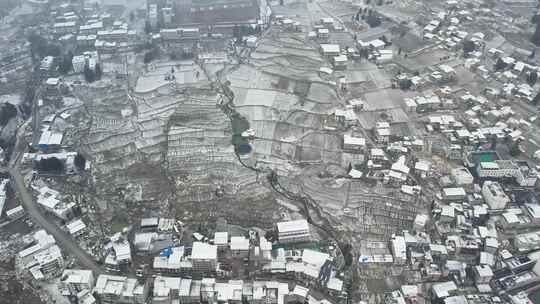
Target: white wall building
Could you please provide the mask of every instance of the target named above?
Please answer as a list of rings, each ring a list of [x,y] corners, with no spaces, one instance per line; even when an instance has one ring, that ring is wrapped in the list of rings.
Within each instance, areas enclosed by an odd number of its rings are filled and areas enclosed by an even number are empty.
[[[2,180],[0,183],[0,216],[2,215],[6,200],[6,185],[8,184],[9,180],[10,179],[2,179]]]
[[[194,242],[192,248],[191,261],[193,265],[193,269],[194,273],[203,274],[208,274],[212,273],[216,271],[217,261],[217,246],[201,242]]]
[[[477,284],[488,284],[491,280],[493,277],[493,272],[490,266],[488,265],[478,265],[474,267],[475,280]]]
[[[13,220],[21,217],[24,216],[25,212],[24,208],[20,205],[16,207],[6,211],[6,213],[7,217]]]
[[[19,260],[19,264],[25,269],[29,270],[33,277],[38,280],[50,278],[58,275],[64,264],[64,260],[59,247],[55,244],[55,240],[53,236],[48,234],[45,230],[37,230],[32,236],[35,244],[21,251],[17,255],[17,259]]]
[[[65,225],[68,231],[72,236],[76,237],[80,236],[86,232],[86,228],[87,228],[86,224],[81,220],[83,219],[76,219]]]
[[[407,259],[406,252],[406,247],[405,238],[402,236],[394,236],[391,241],[391,247],[392,253],[394,257],[394,262],[398,264],[405,264]]]
[[[158,276],[154,278],[153,290],[153,294],[152,303],[157,304],[170,304],[172,300],[178,299],[181,286],[182,280],[187,280],[177,277],[170,277]]]
[[[233,255],[233,256],[240,257],[247,257],[249,253],[250,245],[250,240],[242,236],[233,236],[235,237],[231,237],[230,246],[231,251]]]
[[[340,55],[340,46],[337,44],[321,44],[320,47],[321,51],[324,56],[330,57],[334,57]]]
[[[157,4],[150,4],[148,10],[148,20],[152,28],[156,28],[158,23],[158,9]]]
[[[510,198],[506,195],[499,183],[491,181],[485,181],[482,187],[482,191],[481,192],[483,196],[486,203],[492,209],[498,210],[506,208],[506,204],[510,202]]]
[[[52,245],[46,249],[39,252],[34,255],[34,259],[37,265],[31,268],[35,269],[34,267],[38,268],[45,278],[49,278],[58,275],[64,264],[64,260],[60,248],[56,245]]]
[[[473,185],[474,179],[472,175],[468,170],[467,168],[463,167],[459,167],[451,170],[451,176],[457,186],[466,187],[470,187]]]
[[[214,237],[214,245],[218,246],[218,249],[223,249],[227,247],[229,242],[228,233],[229,232],[215,232]]]
[[[73,208],[75,207],[75,203],[66,203],[61,200],[59,192],[45,186],[38,189],[39,193],[37,197],[37,203],[49,212],[60,218],[64,220],[68,220],[72,215]]]
[[[280,243],[303,242],[309,242],[311,239],[310,228],[307,220],[301,219],[303,220],[299,220],[284,222],[280,222],[276,224],[277,227],[278,239]]]
[[[343,139],[344,143],[342,148],[352,150],[362,151],[364,150],[366,146],[366,142],[364,138],[358,137],[354,137],[350,135],[346,134],[344,134]]]
[[[78,56],[74,56],[72,60],[72,64],[74,72],[78,74],[84,72],[84,68],[86,63],[86,60],[84,55],[80,55]]]
[[[538,172],[530,167],[524,162],[517,162],[510,160],[498,160],[491,162],[481,162],[477,169],[478,177],[508,178],[510,177],[515,178],[516,182],[521,186],[526,187],[534,187],[538,179]]]
[[[134,278],[129,278],[124,276],[106,275],[100,275],[97,279],[94,291],[102,304],[131,303],[145,303],[148,297],[149,289],[148,284],[141,284]]]
[[[83,290],[87,290],[91,291],[94,287],[94,282],[95,284],[93,273],[91,270],[73,269],[67,269],[62,273],[61,288],[64,290],[70,292],[66,295],[76,295]]]
[[[445,188],[442,190],[443,194],[443,199],[446,200],[450,201],[463,200],[466,198],[466,191],[461,187],[455,187],[453,188]]]

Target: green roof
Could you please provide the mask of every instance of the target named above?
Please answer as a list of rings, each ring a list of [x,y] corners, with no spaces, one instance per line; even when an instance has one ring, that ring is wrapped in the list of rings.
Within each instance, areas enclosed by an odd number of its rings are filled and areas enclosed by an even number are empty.
[[[538,291],[529,295],[529,299],[533,302],[532,303],[536,304],[540,304],[540,291]]]
[[[487,154],[483,154],[479,155],[479,161],[482,162],[492,162],[498,159],[495,153],[485,153]]]

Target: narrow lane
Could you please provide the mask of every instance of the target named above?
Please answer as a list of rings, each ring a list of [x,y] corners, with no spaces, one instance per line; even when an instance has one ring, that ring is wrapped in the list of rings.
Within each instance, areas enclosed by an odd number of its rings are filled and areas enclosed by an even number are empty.
[[[34,223],[39,225],[55,238],[58,245],[67,253],[76,258],[77,262],[87,269],[93,270],[95,275],[98,275],[102,273],[102,269],[90,255],[82,249],[74,239],[65,232],[55,223],[49,220],[43,212],[35,203],[33,197],[25,186],[23,176],[21,175],[17,162],[15,165],[9,168],[9,172],[12,178],[12,185],[26,211]]]

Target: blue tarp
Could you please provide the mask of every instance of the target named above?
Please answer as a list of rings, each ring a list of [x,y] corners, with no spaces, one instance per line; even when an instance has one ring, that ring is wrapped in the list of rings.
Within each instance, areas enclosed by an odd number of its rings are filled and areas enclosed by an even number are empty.
[[[160,256],[164,257],[162,256],[169,257],[172,253],[172,249],[173,248],[169,247],[164,249],[160,252]]]

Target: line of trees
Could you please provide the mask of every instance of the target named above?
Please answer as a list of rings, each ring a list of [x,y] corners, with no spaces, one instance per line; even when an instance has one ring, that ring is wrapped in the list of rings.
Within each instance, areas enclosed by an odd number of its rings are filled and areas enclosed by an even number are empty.
[[[74,164],[79,171],[81,171],[85,169],[86,160],[85,160],[84,156],[83,156],[79,153],[75,156],[74,163]]]
[[[99,63],[96,63],[95,68],[94,70],[90,69],[90,68],[87,62],[84,68],[84,76],[86,81],[90,83],[91,83],[97,80],[101,79],[102,73],[101,67]]]
[[[380,16],[374,11],[373,10],[366,7],[366,8],[362,9],[362,8],[355,14],[353,18],[359,23],[360,19],[365,21],[370,27],[376,27],[381,25],[382,24],[382,20]]]
[[[10,103],[5,102],[7,103],[3,103],[0,107],[0,126],[2,127],[6,125],[11,119],[17,116],[17,108],[13,105]]]
[[[65,172],[66,168],[65,163],[57,157],[51,157],[47,158],[43,158],[36,162],[35,165],[36,170],[41,173],[53,173],[60,174]],[[78,171],[83,171],[85,168],[86,161],[84,157],[78,152],[74,159],[74,164]]]
[[[73,68],[72,61],[74,56],[72,52],[70,50],[68,53],[63,55],[62,58],[59,63],[58,71],[62,74],[64,75],[68,73],[73,70]]]
[[[39,160],[36,164],[36,168],[39,172],[54,173],[62,173],[65,171],[65,167],[63,162],[59,159],[55,157],[51,157],[49,158],[43,158]]]
[[[535,14],[532,18],[532,23],[536,25],[535,31],[534,32],[531,38],[531,43],[532,41],[535,45],[540,46],[540,15]]]
[[[57,45],[53,43],[48,42],[45,38],[33,32],[28,35],[27,39],[30,43],[30,48],[32,56],[36,56],[40,58],[47,56],[52,56],[57,57],[61,55],[61,48]]]

